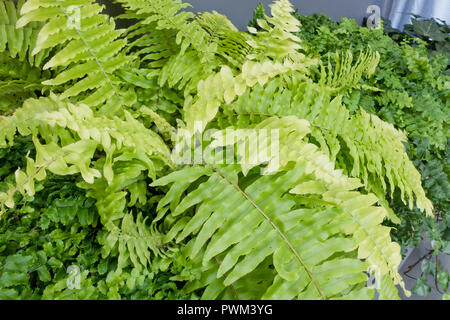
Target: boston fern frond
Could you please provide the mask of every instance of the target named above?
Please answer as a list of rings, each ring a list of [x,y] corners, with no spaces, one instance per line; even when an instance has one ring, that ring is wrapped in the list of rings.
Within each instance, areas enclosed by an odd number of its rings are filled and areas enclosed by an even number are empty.
[[[177,29],[163,28],[158,27],[158,21],[151,21],[145,20],[153,15],[151,10],[141,10],[150,2],[140,1],[135,1],[121,0],[120,2],[124,7],[126,13],[117,17],[120,19],[138,19],[137,22],[129,27],[126,32],[126,38],[130,41],[126,50],[135,50],[140,57],[144,61],[148,60],[150,67],[161,68],[167,61],[170,57],[175,55],[180,51],[180,47],[176,42],[175,37],[177,33]]]
[[[148,1],[136,0],[116,0],[124,6],[126,13],[118,18],[133,19],[141,20],[127,29],[127,37],[130,41],[130,48],[137,48],[137,52],[152,70],[151,75],[158,77],[158,82],[161,87],[167,85],[180,91],[184,91],[184,97],[195,91],[199,81],[205,78],[225,63],[235,67],[240,67],[245,58],[252,50],[247,41],[248,35],[240,32],[226,17],[217,13],[203,13],[197,16],[190,12],[179,11],[190,5],[183,3],[175,3],[171,0]]]
[[[337,52],[334,56],[334,70],[332,66],[330,54],[328,57],[328,63],[327,67],[321,66],[321,78],[320,82],[327,85],[329,87],[335,88],[336,91],[343,90],[349,90],[354,88],[358,89],[362,88],[367,89],[378,90],[377,88],[373,88],[366,85],[361,86],[359,83],[363,75],[369,76],[373,75],[380,60],[379,52],[373,52],[369,47],[365,52],[361,52],[357,60],[353,64],[353,54],[349,51],[342,53]]]
[[[299,24],[292,14],[295,11],[289,1],[277,1],[270,5],[271,9],[272,17],[265,16],[266,20],[258,19],[257,23],[262,30],[258,31],[250,26],[249,31],[256,36],[247,42],[256,50],[248,57],[259,59],[269,57],[276,60],[281,60],[289,56],[298,55],[297,50],[302,48],[299,43],[300,39],[292,33],[300,31]]]
[[[201,56],[202,63],[212,63],[214,54],[214,44],[209,42],[209,35],[199,24],[192,20],[195,14],[185,11],[179,11],[191,5],[186,3],[171,1],[173,0],[156,0],[152,1],[138,0],[118,0],[118,2],[123,3],[125,8],[131,11],[131,17],[137,17],[141,18],[145,17],[143,21],[144,24],[149,24],[153,22],[157,22],[156,27],[157,30],[176,30],[176,44],[180,46],[181,53],[184,53],[188,47],[192,46]]]
[[[420,181],[420,175],[409,160],[403,146],[406,136],[375,116],[368,115],[363,111],[351,117],[349,112],[340,102],[338,98],[331,102],[332,84],[339,82],[346,86],[354,86],[361,76],[365,67],[370,67],[369,73],[372,72],[379,58],[377,54],[368,53],[360,57],[355,66],[350,65],[352,60],[349,55],[343,62],[336,60],[338,65],[333,77],[331,65],[328,69],[327,83],[331,86],[325,86],[324,77],[319,85],[304,77],[309,73],[308,68],[315,65],[315,61],[307,58],[295,51],[298,47],[292,46],[283,54],[291,59],[285,58],[284,66],[273,64],[267,61],[260,64],[250,61],[244,63],[242,74],[234,77],[231,70],[225,67],[218,73],[199,83],[198,88],[198,99],[192,103],[185,104],[185,116],[188,130],[193,131],[193,123],[201,123],[200,130],[204,129],[209,121],[214,119],[220,107],[226,110],[233,110],[235,105],[234,100],[240,96],[246,97],[246,87],[258,85],[264,87],[269,79],[281,75],[281,80],[272,80],[270,90],[283,91],[283,99],[276,101],[271,99],[280,99],[280,94],[270,95],[264,89],[259,91],[271,102],[265,104],[256,96],[243,101],[238,105],[246,109],[244,113],[259,113],[273,115],[293,115],[309,120],[323,130],[317,130],[315,137],[324,149],[329,149],[334,158],[338,154],[349,174],[362,179],[370,191],[375,192],[383,198],[382,193],[386,191],[385,176],[389,181],[392,194],[397,186],[402,191],[402,199],[405,203],[404,192],[408,196],[411,209],[416,195],[418,208],[432,215],[432,204],[426,197]],[[290,6],[275,7],[272,14],[280,14],[281,7],[290,12]],[[348,151],[344,154],[339,138],[343,140]],[[294,84],[289,86],[290,81],[285,81],[285,77],[292,77]],[[286,37],[284,41],[293,42],[296,38]],[[352,159],[349,166],[347,158]],[[256,40],[261,32],[257,32]],[[388,202],[381,200],[386,206]],[[256,71],[253,76],[251,70]],[[271,30],[267,24],[266,29]],[[258,104],[252,103],[259,100]],[[265,109],[264,105],[270,109]]]
[[[76,105],[65,102],[53,95],[49,98],[33,99],[27,100],[23,108],[19,109],[15,114],[0,121],[1,130],[0,143],[5,147],[7,138],[12,145],[16,130],[22,135],[32,134],[36,153],[36,159],[27,158],[27,168],[15,171],[16,185],[9,185],[8,192],[0,192],[1,213],[5,212],[6,208],[14,208],[15,204],[14,197],[17,192],[33,196],[35,192],[35,182],[45,179],[48,171],[57,175],[69,175],[80,174],[84,181],[79,183],[80,188],[87,189],[86,195],[97,200],[96,206],[105,229],[112,233],[105,243],[112,247],[119,239],[121,256],[130,256],[131,261],[139,267],[143,260],[134,258],[136,254],[151,259],[145,250],[156,241],[149,233],[142,238],[131,242],[117,235],[123,232],[130,233],[134,222],[124,222],[123,219],[131,219],[126,211],[127,204],[126,197],[128,193],[134,201],[146,202],[145,181],[147,176],[154,179],[158,170],[166,164],[170,165],[170,151],[163,141],[157,134],[146,128],[125,111],[126,121],[116,117],[108,118],[101,114],[95,115],[89,107],[83,104]],[[138,234],[142,234],[145,223],[138,220],[135,226]],[[121,258],[121,268],[128,258]],[[129,248],[135,248],[137,253],[130,252]],[[101,152],[103,156],[95,156],[95,152]],[[109,251],[105,250],[103,255],[107,256]],[[128,188],[130,192],[125,192],[123,188]],[[44,144],[40,142],[40,138],[45,140]]]
[[[129,213],[123,216],[120,226],[109,232],[104,239],[102,254],[104,258],[109,256],[117,243],[119,252],[117,273],[120,273],[122,269],[130,264],[139,270],[150,267],[150,264],[154,256],[164,256],[163,251],[164,245],[162,241],[164,237],[146,224],[146,220],[139,214],[134,222],[133,214]]]
[[[35,144],[37,151],[37,162],[32,165],[44,174],[45,170],[49,170],[59,175],[72,174],[80,172],[86,182],[90,185],[95,185],[94,179],[101,177],[111,189],[105,191],[115,192],[124,181],[121,175],[115,176],[115,170],[121,170],[115,167],[115,162],[130,161],[130,165],[134,160],[139,170],[137,176],[143,171],[148,171],[149,176],[155,177],[155,171],[164,163],[170,161],[170,151],[159,136],[128,115],[125,121],[118,118],[107,118],[102,115],[95,116],[90,108],[85,105],[74,105],[63,102],[54,96],[49,98],[42,98],[38,100],[28,100],[23,107],[13,115],[4,119],[0,122],[3,136],[1,138],[2,144],[6,145],[5,137],[9,139],[11,144],[16,131],[23,135],[33,134],[36,138],[41,135],[48,143],[44,146],[35,138]],[[104,158],[97,161],[101,170],[89,167],[93,158],[93,153],[98,148],[105,154]],[[80,155],[76,157],[72,154],[83,143],[90,151],[83,155],[80,149]],[[105,212],[106,216],[102,217],[104,223],[109,224],[111,212]],[[32,189],[33,179],[27,179],[26,184]],[[35,172],[34,168],[27,168],[27,172]],[[126,173],[132,176],[133,169]],[[48,134],[51,129],[54,136]],[[70,162],[74,166],[67,166]]]
[[[48,1],[32,0],[25,3],[21,9],[22,16],[17,22],[17,28],[25,26],[32,22],[46,22],[37,37],[36,45],[31,54],[37,54],[43,50],[64,45],[43,67],[43,69],[56,69],[60,70],[55,78],[45,81],[44,84],[54,86],[70,84],[61,94],[61,98],[77,97],[85,103],[93,107],[102,105],[107,101],[117,101],[125,106],[134,102],[133,95],[123,91],[114,72],[130,62],[131,58],[122,51],[128,41],[119,38],[123,31],[115,29],[114,21],[109,19],[107,15],[101,13],[103,7],[89,0],[81,1],[64,1],[60,0]]]

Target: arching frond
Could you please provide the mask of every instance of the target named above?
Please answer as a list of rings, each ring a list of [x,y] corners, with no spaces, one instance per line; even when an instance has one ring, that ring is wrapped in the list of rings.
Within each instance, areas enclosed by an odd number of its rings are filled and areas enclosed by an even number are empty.
[[[251,39],[248,42],[255,52],[250,54],[248,58],[261,60],[267,58],[281,61],[288,57],[300,55],[297,50],[301,48],[300,43],[301,40],[292,33],[299,31],[300,22],[292,14],[294,10],[291,3],[287,0],[279,0],[270,5],[272,17],[265,15],[265,19],[258,19],[257,22],[262,31],[257,31],[254,27],[249,27],[249,31],[256,36]]]
[[[45,177],[46,170],[59,175],[69,175],[80,173],[89,188],[102,182],[101,188],[103,197],[105,191],[111,191],[113,198],[123,186],[123,176],[114,174],[118,170],[123,170],[122,163],[129,164],[128,173],[134,179],[146,170],[148,176],[155,178],[157,170],[171,162],[169,149],[158,135],[145,127],[126,112],[126,120],[115,118],[108,118],[102,115],[95,116],[91,109],[83,104],[75,105],[62,101],[54,96],[49,98],[31,99],[26,102],[24,107],[11,116],[0,120],[2,145],[6,145],[6,138],[12,143],[16,131],[22,135],[33,135],[37,153],[36,160],[29,159],[25,172],[19,169],[16,174],[16,187],[12,187],[8,194],[2,194],[2,200],[9,208],[15,205],[11,200],[16,191],[34,190],[34,179],[41,180]],[[105,225],[122,216],[115,217],[109,210],[103,211],[99,209],[100,215]],[[105,158],[94,163],[94,152],[98,149],[105,153]],[[45,139],[47,144],[43,145],[39,141],[38,137]],[[130,169],[133,164],[137,169],[137,175],[133,176],[136,172]],[[100,178],[101,181],[93,185],[94,181]],[[111,205],[106,199],[97,198]],[[34,192],[28,192],[31,196]]]
[[[378,199],[373,195],[364,195],[354,189],[361,186],[358,180],[349,178],[333,168],[333,163],[315,146],[302,141],[310,130],[308,122],[294,117],[281,118],[270,118],[257,125],[255,129],[279,129],[280,157],[280,170],[276,173],[258,177],[251,174],[244,176],[240,165],[218,166],[211,164],[209,170],[193,172],[194,168],[184,169],[154,182],[153,186],[169,185],[173,188],[162,201],[171,207],[169,218],[173,226],[164,241],[188,242],[184,253],[196,262],[202,279],[187,284],[185,288],[188,292],[205,287],[202,298],[213,299],[222,297],[247,276],[252,277],[256,269],[269,275],[270,271],[264,262],[268,259],[275,269],[263,290],[253,293],[252,298],[287,299],[297,298],[310,299],[344,298],[356,286],[361,285],[358,296],[373,296],[370,288],[362,289],[368,277],[363,272],[376,267],[381,276],[386,275],[397,284],[403,283],[397,269],[401,259],[400,246],[390,241],[389,228],[380,226],[388,211],[380,207],[374,206]],[[188,191],[178,182],[184,177],[192,181],[203,175],[209,178],[181,199],[171,195]],[[246,295],[250,289],[241,287]],[[260,264],[265,265],[265,269],[260,269]],[[225,196],[228,201],[221,201]]]
[[[79,1],[75,0],[64,1],[58,0],[49,1],[37,0],[29,0],[21,8],[22,17],[17,21],[17,29],[25,26],[32,22],[44,22],[45,24],[38,34],[35,47],[32,52],[33,55],[49,48],[65,45],[44,65],[44,69],[57,68],[59,72],[55,78],[45,81],[44,84],[54,86],[70,84],[62,93],[61,98],[78,97],[86,104],[92,107],[102,105],[108,100],[112,103],[120,103],[126,105],[133,102],[127,94],[122,91],[114,72],[130,62],[131,58],[124,53],[123,49],[127,43],[125,39],[120,39],[123,30],[116,30],[114,21],[106,15],[101,13],[103,7],[88,0]]]

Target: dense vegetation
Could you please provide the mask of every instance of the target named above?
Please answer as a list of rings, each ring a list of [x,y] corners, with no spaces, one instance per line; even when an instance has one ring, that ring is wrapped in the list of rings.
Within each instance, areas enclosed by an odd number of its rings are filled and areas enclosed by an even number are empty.
[[[413,222],[434,221],[437,210],[447,213],[448,196],[433,189],[441,188],[448,194],[447,140],[448,136],[448,78],[443,75],[448,63],[441,54],[429,59],[425,47],[399,46],[381,31],[364,30],[348,20],[338,25],[324,18],[298,21],[288,0],[275,1],[271,6],[271,16],[261,13],[249,33],[238,31],[226,17],[214,12],[195,15],[182,10],[187,4],[169,0],[117,0],[127,11],[119,18],[131,22],[127,30],[116,29],[114,19],[102,13],[103,8],[90,0],[29,0],[0,2],[0,82],[2,101],[0,107],[0,204],[0,298],[55,299],[373,299],[376,288],[367,286],[368,273],[375,274],[381,299],[398,299],[397,285],[404,287],[398,268],[401,260],[401,245],[391,240],[391,226],[408,224],[409,211],[419,217]],[[257,148],[258,157],[237,147],[240,140],[255,144],[239,130],[237,137],[230,137],[230,129],[279,130],[278,140],[265,140],[268,150],[277,142],[279,156],[276,161]],[[177,161],[179,151],[198,152],[213,154],[196,164]],[[223,164],[227,145],[236,145],[235,164]],[[198,139],[213,128],[217,139]],[[439,250],[449,245],[439,231]],[[404,245],[407,241],[398,232],[395,236]],[[392,54],[395,61],[387,61],[385,54]]]

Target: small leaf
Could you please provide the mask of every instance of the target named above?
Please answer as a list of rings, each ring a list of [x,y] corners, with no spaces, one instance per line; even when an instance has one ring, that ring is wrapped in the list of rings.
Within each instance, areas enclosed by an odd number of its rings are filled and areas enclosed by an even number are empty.
[[[427,297],[431,290],[430,286],[427,284],[427,280],[424,278],[419,278],[416,283],[412,290],[413,293],[420,296]]]
[[[249,32],[253,34],[257,34],[257,29],[253,27],[247,26],[249,27],[247,27]]]

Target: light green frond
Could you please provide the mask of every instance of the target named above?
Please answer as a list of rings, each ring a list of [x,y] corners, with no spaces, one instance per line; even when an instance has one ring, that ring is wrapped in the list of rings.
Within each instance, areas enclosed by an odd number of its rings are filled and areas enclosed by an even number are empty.
[[[36,121],[46,112],[56,110],[63,107],[63,103],[58,100],[49,98],[41,98],[37,104],[38,100],[30,99],[25,102],[23,106],[12,115],[7,117],[0,117],[0,148],[4,148],[8,145],[13,145],[14,139],[16,132],[24,136],[32,134],[37,127],[43,123]]]
[[[120,227],[116,227],[108,233],[103,240],[102,256],[105,258],[109,256],[114,248],[117,248],[119,256],[118,259],[118,267],[116,272],[120,272],[124,268],[130,265],[134,266],[137,270],[150,267],[153,256],[163,256],[162,250],[164,246],[162,239],[162,235],[155,230],[151,229],[150,226],[146,225],[147,218],[144,218],[140,212],[135,220],[132,213],[124,214]]]
[[[181,10],[191,5],[180,1],[164,0],[118,0],[132,15],[136,14],[144,18],[142,24],[150,24],[157,21],[156,29],[161,30],[176,30],[176,43],[180,48],[182,54],[190,47],[194,48],[201,57],[200,62],[210,64],[214,61],[214,54],[216,50],[214,43],[209,41],[209,34],[195,21],[193,12]]]
[[[140,1],[118,0],[122,5],[126,12],[118,17],[120,19],[137,19],[136,23],[132,24],[126,31],[126,37],[129,41],[127,49],[129,51],[135,49],[137,54],[144,61],[148,62],[150,68],[161,68],[167,61],[170,57],[175,55],[180,51],[180,47],[176,42],[177,29],[160,28],[157,21],[148,21],[156,13],[149,8],[147,8],[149,1]],[[178,8],[174,2],[174,8]]]
[[[256,59],[260,60],[268,57],[277,60],[282,61],[287,57],[292,57],[300,55],[297,50],[301,48],[300,43],[301,40],[292,33],[299,31],[300,22],[292,14],[294,10],[291,3],[287,0],[277,1],[270,5],[272,17],[266,16],[266,20],[258,19],[257,22],[263,31],[257,31],[254,27],[249,27],[249,32],[256,35],[246,42],[256,51],[247,57],[252,60]]]
[[[183,93],[183,96],[186,97],[194,93],[197,89],[199,82],[211,75],[213,73],[211,65],[201,64],[199,54],[191,49],[190,51],[172,56],[162,68],[159,75],[158,84],[162,87],[167,84],[169,88],[173,88]]]
[[[31,99],[26,102],[24,107],[11,116],[1,119],[0,124],[2,128],[2,145],[6,146],[6,138],[11,142],[17,132],[22,135],[33,134],[36,151],[36,160],[30,162],[25,172],[16,174],[16,186],[9,198],[17,191],[32,190],[33,179],[36,174],[47,170],[59,175],[72,175],[80,172],[85,182],[84,187],[88,189],[100,186],[95,194],[103,197],[93,197],[104,203],[109,209],[113,203],[112,198],[124,197],[126,193],[117,193],[129,184],[145,178],[141,173],[146,172],[148,177],[156,178],[156,172],[166,165],[171,165],[170,152],[162,138],[126,113],[126,120],[115,118],[108,118],[102,115],[95,115],[90,108],[82,104],[76,105],[62,101],[54,95],[49,98]],[[116,206],[114,211],[102,210],[99,202],[99,213],[105,224],[121,217],[123,210],[115,213],[120,206]],[[105,157],[94,163],[94,153],[97,149],[105,153]],[[47,144],[43,145],[39,142],[38,135],[46,140]],[[137,170],[132,170],[133,165]],[[124,185],[124,180],[129,182]],[[49,135],[50,129],[53,135]]]
[[[191,132],[203,130],[208,122],[214,119],[220,106],[232,103],[235,99],[244,94],[246,90],[258,84],[262,85],[266,84],[269,79],[280,75],[284,75],[296,71],[300,74],[307,74],[307,65],[286,60],[282,62],[267,60],[263,62],[255,62],[247,60],[242,67],[242,72],[235,76],[229,67],[223,66],[220,72],[214,74],[198,83],[197,92],[198,99],[190,103],[189,98],[185,103],[185,120],[187,124],[187,129]]]
[[[61,147],[54,142],[49,143],[44,145],[39,142],[37,138],[33,139],[36,150],[36,159],[27,158],[27,166],[25,170],[18,168],[15,174],[16,185],[10,187],[7,193],[0,192],[0,214],[4,213],[6,210],[5,206],[9,208],[14,208],[15,204],[14,199],[14,195],[18,192],[23,195],[26,194],[33,196],[35,191],[35,181],[42,181],[46,176],[46,170],[58,175],[72,175],[78,173],[89,183],[93,182],[95,178],[101,177],[101,173],[97,170],[90,167],[91,161],[98,144],[90,140],[83,140]]]
[[[210,36],[210,41],[216,44],[217,48],[216,54],[223,58],[225,64],[229,64],[230,67],[240,68],[245,61],[247,57],[253,50],[247,42],[251,38],[247,33],[239,32],[238,30],[225,16],[213,11],[213,13],[204,12],[195,19]]]
[[[53,95],[49,98],[33,99],[27,100],[24,106],[13,115],[9,117],[5,117],[0,120],[1,131],[3,135],[1,137],[1,146],[6,146],[6,138],[12,143],[16,131],[23,135],[27,135],[33,133],[38,126],[43,125],[70,130],[84,140],[92,140],[100,145],[106,150],[113,148],[117,150],[128,147],[137,149],[149,156],[158,156],[166,159],[170,159],[170,151],[163,141],[157,134],[150,130],[145,128],[143,124],[133,118],[130,114],[126,113],[126,120],[122,120],[118,118],[108,118],[102,115],[95,115],[89,107],[83,104],[76,105],[63,101],[58,97]]]

